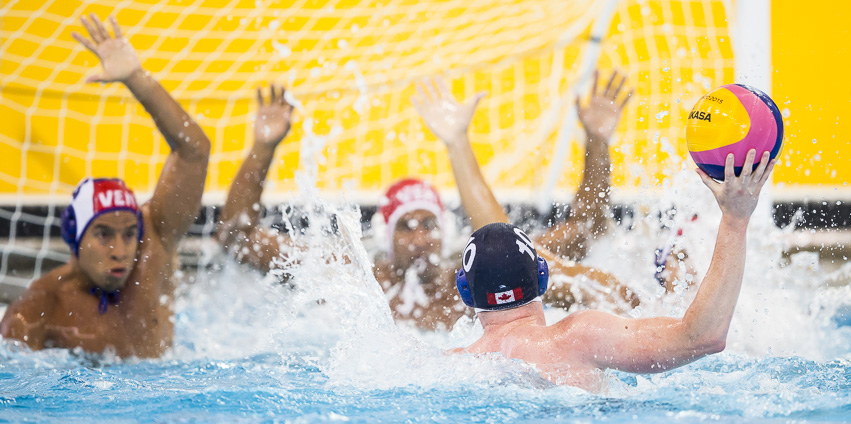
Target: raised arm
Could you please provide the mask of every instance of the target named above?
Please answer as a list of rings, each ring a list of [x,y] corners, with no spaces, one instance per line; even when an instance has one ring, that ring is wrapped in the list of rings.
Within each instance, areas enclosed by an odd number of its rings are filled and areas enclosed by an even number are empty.
[[[288,237],[258,226],[261,197],[276,148],[290,131],[293,108],[284,98],[285,88],[271,85],[269,101],[265,102],[261,88],[257,92],[259,105],[255,122],[254,135],[254,143],[248,155],[243,162],[234,179],[220,218],[221,224],[218,230],[219,240],[225,248],[234,252],[238,260],[266,272],[272,260],[280,255],[280,244],[289,241]]]
[[[477,103],[484,97],[484,93],[480,93],[464,104],[460,104],[449,91],[442,79],[436,78],[432,81],[424,81],[417,85],[418,95],[412,98],[412,102],[429,129],[446,145],[464,210],[470,218],[474,230],[493,222],[508,223],[508,218],[485,181],[471,147],[467,134]],[[582,266],[571,261],[562,261],[559,256],[549,251],[546,246],[536,241],[536,251],[553,266],[555,272],[571,277],[582,275],[588,278],[599,291],[586,290],[574,285],[561,285],[552,287],[545,300],[550,304],[566,309],[576,302],[587,304],[612,299],[614,305],[624,301],[633,306],[637,305],[637,299],[613,276],[599,270]],[[617,311],[629,310],[618,306]],[[612,292],[619,296],[611,296]]]
[[[97,82],[101,83],[118,82],[124,83],[152,117],[172,151],[166,161],[149,205],[149,217],[156,233],[165,244],[172,246],[188,229],[198,212],[206,176],[210,147],[210,142],[200,127],[171,95],[147,72],[143,69],[134,49],[123,35],[114,17],[109,18],[113,28],[114,38],[94,14],[90,14],[89,19],[81,18],[82,23],[90,35],[91,40],[75,32],[71,35],[99,58],[103,67],[103,73],[88,78],[86,82]]]
[[[560,256],[575,260],[581,260],[586,255],[588,240],[607,231],[608,220],[606,216],[610,196],[611,164],[609,153],[609,143],[620,119],[623,110],[632,95],[632,91],[622,97],[626,76],[620,75],[617,71],[613,72],[605,87],[598,91],[599,71],[595,71],[589,104],[583,108],[578,97],[576,99],[576,108],[579,119],[585,131],[586,139],[585,165],[582,179],[572,203],[569,218],[550,229],[535,240]]]
[[[755,151],[748,152],[740,177],[735,177],[733,155],[727,157],[724,183],[715,182],[702,171],[698,171],[703,181],[713,193],[722,211],[722,218],[710,267],[692,303],[682,319],[670,318],[625,319],[598,312],[589,311],[573,317],[573,324],[584,340],[588,360],[601,368],[612,368],[625,371],[646,373],[659,372],[680,366],[724,349],[727,334],[742,284],[745,262],[746,231],[750,217],[757,204],[759,193],[774,166],[774,161],[769,162],[769,153],[765,152],[757,169],[751,173]]]
[[[494,222],[508,223],[508,219],[502,207],[494,197],[481,172],[469,141],[467,132],[477,105],[486,94],[479,93],[464,104],[459,103],[450,92],[441,78],[436,78],[432,81],[425,80],[417,85],[417,95],[412,98],[413,105],[423,119],[427,127],[446,145],[464,211],[470,217],[473,230]]]

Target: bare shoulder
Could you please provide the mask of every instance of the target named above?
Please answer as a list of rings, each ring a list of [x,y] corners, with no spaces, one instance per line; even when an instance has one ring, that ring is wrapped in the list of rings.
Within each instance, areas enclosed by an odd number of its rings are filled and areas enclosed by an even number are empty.
[[[22,295],[9,305],[3,318],[4,324],[12,317],[16,317],[20,319],[28,320],[32,319],[33,314],[42,315],[44,311],[52,309],[58,298],[58,294],[63,286],[63,279],[68,283],[70,277],[69,266],[66,264],[33,281]]]
[[[620,321],[625,319],[609,313],[593,310],[585,310],[575,312],[551,326],[554,332],[558,334],[568,335],[573,339],[579,339],[589,341],[597,337],[605,336],[605,332],[607,328],[611,328],[614,320]]]
[[[54,296],[60,292],[62,288],[72,285],[74,279],[70,264],[65,264],[32,281],[24,295],[34,295],[34,294]]]

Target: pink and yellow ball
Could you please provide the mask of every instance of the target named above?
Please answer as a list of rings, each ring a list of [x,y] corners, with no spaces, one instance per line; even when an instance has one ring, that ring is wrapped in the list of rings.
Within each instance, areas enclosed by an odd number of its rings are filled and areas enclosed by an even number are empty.
[[[764,151],[770,151],[770,159],[774,159],[780,151],[783,137],[783,123],[781,115],[776,105],[769,96],[757,89],[739,84],[731,84],[716,88],[708,93],[699,100],[689,115],[686,130],[686,137],[689,151],[697,166],[714,179],[724,180],[724,168],[727,155],[732,152],[735,157],[735,173],[739,176],[747,153],[750,149],[756,149],[755,168]]]

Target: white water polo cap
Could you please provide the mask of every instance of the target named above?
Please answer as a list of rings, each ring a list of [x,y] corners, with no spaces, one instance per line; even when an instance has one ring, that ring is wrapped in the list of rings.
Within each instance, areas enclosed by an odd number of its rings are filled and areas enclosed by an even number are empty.
[[[392,256],[393,237],[396,226],[400,218],[407,213],[418,210],[424,210],[432,213],[441,221],[444,210],[437,191],[430,183],[414,178],[406,178],[395,183],[388,189],[380,205],[379,210],[386,224],[386,246]]]

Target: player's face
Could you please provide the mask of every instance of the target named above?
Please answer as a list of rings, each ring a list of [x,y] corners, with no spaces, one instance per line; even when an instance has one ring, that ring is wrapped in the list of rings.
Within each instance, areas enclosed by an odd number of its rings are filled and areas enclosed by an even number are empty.
[[[441,229],[437,218],[433,213],[423,210],[415,210],[404,215],[400,218],[394,230],[393,244],[395,264],[400,268],[406,268],[417,262],[427,265],[438,265],[442,244]]]
[[[103,214],[92,221],[82,238],[80,243],[78,261],[85,275],[89,277],[96,286],[106,291],[113,291],[123,288],[130,274],[134,268],[138,243],[138,220],[134,213],[127,211],[116,211]]]

